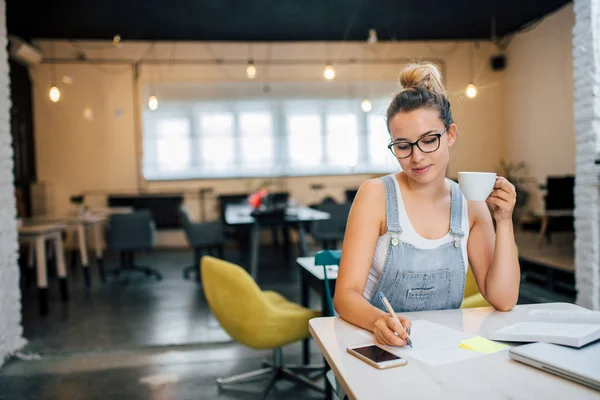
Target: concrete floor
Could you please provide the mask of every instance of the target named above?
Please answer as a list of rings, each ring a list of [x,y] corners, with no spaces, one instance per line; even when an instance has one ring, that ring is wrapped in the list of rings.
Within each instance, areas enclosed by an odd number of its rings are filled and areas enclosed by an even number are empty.
[[[125,287],[113,277],[104,285],[99,282],[96,267],[92,267],[92,287],[89,292],[84,289],[81,269],[69,271],[70,302],[61,304],[56,279],[50,279],[50,314],[44,317],[39,317],[36,287],[23,288],[23,314],[24,336],[30,341],[22,353],[32,360],[10,359],[0,372],[0,399],[231,399],[258,398],[268,378],[238,387],[244,391],[218,391],[215,379],[261,368],[260,361],[271,358],[271,351],[255,351],[232,341],[211,314],[199,286],[193,281],[184,281],[180,270],[191,263],[192,255],[190,251],[156,251],[151,254],[138,256],[135,262],[158,269],[165,277],[161,282],[138,274]],[[263,289],[276,290],[291,300],[299,302],[299,274],[294,262],[285,260],[280,249],[265,248],[258,282]],[[323,394],[301,388],[282,380],[272,392],[268,399],[306,399],[323,398]],[[300,344],[284,347],[284,362],[300,364]],[[239,253],[229,249],[225,256],[232,262],[240,262]],[[313,344],[313,362],[322,363],[322,356]],[[117,262],[108,260],[107,270],[114,268]]]
[[[215,379],[260,368],[260,361],[271,356],[270,351],[254,351],[231,340],[212,317],[197,283],[182,280],[181,269],[192,262],[190,251],[157,251],[137,257],[139,263],[159,269],[166,279],[159,281],[141,276],[124,287],[113,278],[103,286],[99,282],[95,265],[92,269],[93,285],[90,291],[84,290],[81,270],[70,270],[70,303],[60,303],[56,279],[50,278],[50,315],[39,317],[35,287],[23,288],[23,315],[24,335],[30,342],[22,353],[28,360],[13,358],[0,370],[0,400],[49,399],[257,399],[267,379],[238,387],[244,391],[218,391]],[[293,261],[286,261],[281,250],[266,248],[261,251],[261,273],[258,282],[263,289],[276,290],[292,301],[300,301],[299,273]],[[322,394],[282,381],[274,389],[268,399],[309,399],[324,398]],[[553,298],[551,293],[524,284],[520,302],[535,302],[537,294],[546,301]],[[295,343],[284,349],[284,362],[299,363],[301,347]],[[240,262],[239,253],[229,249],[225,255],[231,262]],[[311,349],[313,362],[322,362],[322,358],[314,342]],[[108,262],[107,271],[115,267],[115,262]],[[318,309],[318,297],[313,295],[314,305]]]

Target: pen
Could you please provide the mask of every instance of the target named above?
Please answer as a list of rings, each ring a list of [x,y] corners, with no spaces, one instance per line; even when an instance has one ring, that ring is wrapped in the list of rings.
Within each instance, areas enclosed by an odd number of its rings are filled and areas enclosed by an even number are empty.
[[[379,297],[382,302],[388,311],[389,314],[394,318],[398,320],[399,320],[389,302],[385,296],[382,292],[379,292]],[[407,344],[412,348],[413,348],[412,341],[409,336],[407,336],[406,341]],[[410,334],[410,328],[407,329],[407,334]],[[398,335],[395,331],[394,334]]]

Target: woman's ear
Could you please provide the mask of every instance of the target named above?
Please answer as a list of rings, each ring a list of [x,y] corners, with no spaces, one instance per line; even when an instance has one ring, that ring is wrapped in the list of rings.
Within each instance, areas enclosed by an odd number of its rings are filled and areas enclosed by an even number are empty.
[[[452,123],[448,128],[446,132],[446,133],[448,137],[448,147],[452,147],[455,144],[457,136],[457,128],[456,124]]]

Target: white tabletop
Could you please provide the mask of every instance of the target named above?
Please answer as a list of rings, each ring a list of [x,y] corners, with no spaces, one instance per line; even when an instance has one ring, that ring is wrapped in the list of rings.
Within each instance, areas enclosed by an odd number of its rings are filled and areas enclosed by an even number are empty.
[[[253,210],[251,206],[246,204],[228,204],[225,210],[225,219],[228,224],[233,225],[244,225],[253,224],[255,220],[251,214]],[[304,222],[311,221],[326,220],[331,218],[330,214],[307,207],[299,206],[294,206],[286,208],[286,219],[290,221],[299,221]]]
[[[407,356],[409,363],[405,366],[380,371],[346,352],[347,347],[368,343],[369,339],[355,333],[358,328],[337,317],[313,318],[309,323],[310,331],[350,399],[412,399],[547,399],[551,398],[570,399],[600,399],[600,393],[582,385],[509,359],[508,350],[467,360],[433,367]],[[513,311],[505,313],[495,311],[490,308],[481,308],[407,313],[403,314],[412,320],[425,319],[450,328],[487,338],[490,333],[502,327],[526,320],[529,310],[542,308],[559,309],[581,309],[576,305],[564,303],[518,305]]]
[[[88,213],[86,214],[77,215],[61,216],[37,216],[27,220],[23,220],[25,225],[36,225],[43,224],[51,222],[62,223],[66,223],[70,225],[74,225],[83,224],[87,225],[101,222],[107,219],[106,215]]]
[[[301,267],[306,270],[318,279],[323,281],[324,277],[323,266],[316,266],[314,263],[314,257],[298,257],[296,260]],[[330,266],[326,266],[327,272],[327,278],[331,280],[336,280],[338,273],[338,265],[332,265]]]
[[[47,234],[58,231],[61,231],[66,229],[68,225],[64,222],[48,222],[44,223],[29,225],[23,225],[17,228],[20,235],[31,236],[35,236]]]

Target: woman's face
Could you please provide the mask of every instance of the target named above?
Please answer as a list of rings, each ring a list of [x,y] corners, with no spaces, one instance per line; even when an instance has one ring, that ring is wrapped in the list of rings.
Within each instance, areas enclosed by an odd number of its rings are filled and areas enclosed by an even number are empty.
[[[438,110],[429,108],[423,108],[407,112],[397,113],[389,122],[389,126],[393,148],[403,172],[410,178],[420,183],[428,183],[445,174],[449,159],[449,148],[454,145],[456,138],[456,125],[452,124],[446,129]],[[435,134],[440,134],[439,139]],[[402,159],[397,156],[406,157]],[[412,146],[412,154],[410,152]]]

